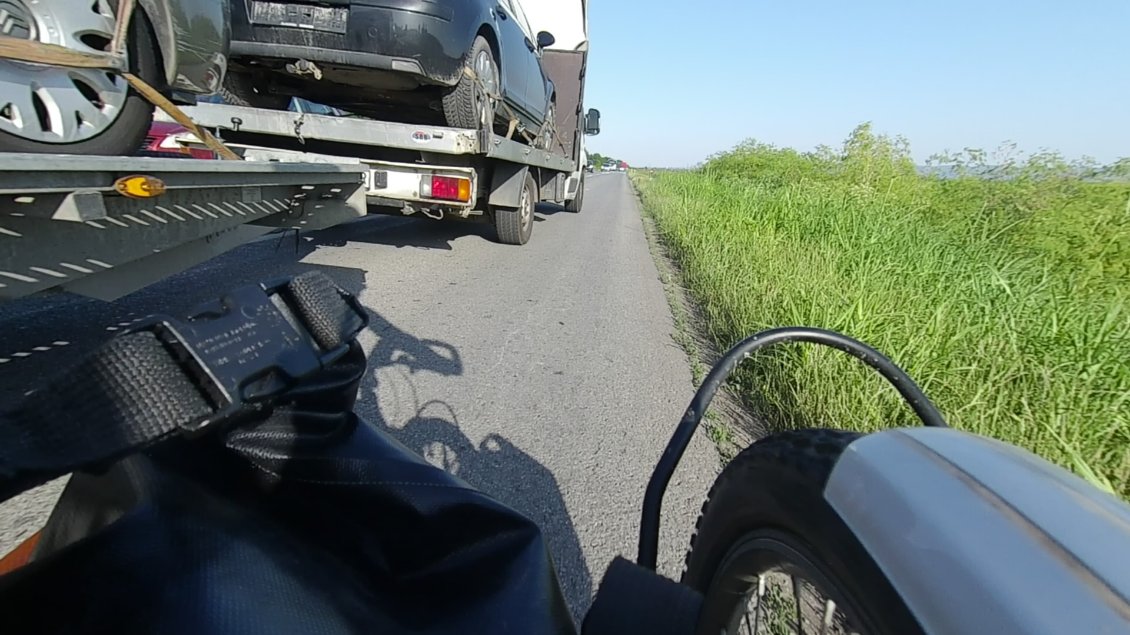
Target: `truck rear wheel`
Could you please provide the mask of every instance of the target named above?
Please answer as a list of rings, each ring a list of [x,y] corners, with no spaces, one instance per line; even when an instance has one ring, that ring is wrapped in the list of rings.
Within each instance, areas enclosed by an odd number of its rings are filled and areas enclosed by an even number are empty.
[[[585,177],[584,172],[582,172],[576,193],[575,194],[574,198],[566,201],[564,206],[565,210],[574,213],[578,213],[582,210],[585,181]]]
[[[527,174],[520,197],[518,209],[498,208],[493,209],[493,218],[499,241],[505,244],[516,245],[523,245],[528,242],[532,234],[534,219],[534,212],[537,201],[537,188],[532,175]]]

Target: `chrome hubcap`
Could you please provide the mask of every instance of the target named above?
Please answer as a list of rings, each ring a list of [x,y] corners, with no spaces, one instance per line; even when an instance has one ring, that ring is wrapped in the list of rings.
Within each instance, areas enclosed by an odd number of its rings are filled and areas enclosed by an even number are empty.
[[[91,138],[105,131],[120,115],[128,93],[128,84],[119,76],[99,69],[69,69],[0,60],[0,131],[41,143],[73,143]],[[17,37],[56,45],[83,52],[103,52],[108,48],[115,26],[114,12],[108,0],[90,0],[78,6],[72,1],[52,0],[0,0],[0,36]]]
[[[476,104],[479,114],[480,124],[485,128],[494,125],[494,107],[498,94],[498,70],[488,51],[484,50],[477,54],[474,64],[474,71],[480,82],[480,92],[476,96]]]
[[[554,140],[555,124],[555,106],[551,103],[547,109],[543,126],[543,132],[541,142],[542,149],[548,150],[552,148]]]
[[[520,197],[520,222],[523,227],[530,222],[532,215],[533,207],[528,189],[524,187]]]

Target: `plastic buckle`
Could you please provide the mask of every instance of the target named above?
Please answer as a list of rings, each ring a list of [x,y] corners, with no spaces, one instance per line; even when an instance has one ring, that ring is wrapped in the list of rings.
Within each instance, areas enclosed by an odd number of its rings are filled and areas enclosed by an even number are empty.
[[[204,394],[211,400],[215,412],[195,421],[179,424],[182,432],[190,436],[199,435],[216,424],[234,421],[261,410],[298,380],[316,373],[345,354],[352,337],[330,351],[321,348],[286,301],[285,287],[289,280],[272,284],[243,287],[228,293],[196,315],[185,320],[157,315],[130,331],[152,330],[171,351],[181,366],[194,378]],[[343,300],[359,315],[362,326],[368,323],[367,315],[352,296],[343,293]]]

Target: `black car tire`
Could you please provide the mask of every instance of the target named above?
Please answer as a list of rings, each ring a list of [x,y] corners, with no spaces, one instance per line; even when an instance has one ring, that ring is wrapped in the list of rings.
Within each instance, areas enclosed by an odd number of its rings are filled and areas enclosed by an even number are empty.
[[[464,63],[464,70],[457,85],[443,96],[443,110],[447,125],[452,127],[478,129],[484,128],[483,120],[489,121],[492,129],[495,119],[494,101],[484,93],[483,86],[475,70],[476,61],[484,52],[494,75],[494,86],[500,87],[500,74],[498,64],[488,42],[483,36],[479,35],[475,39]]]
[[[152,123],[154,106],[141,94],[130,88],[117,118],[98,135],[87,139],[71,143],[51,143],[36,141],[0,131],[0,152],[51,153],[118,156],[135,154],[140,147]],[[152,86],[160,87],[164,82],[161,74],[160,55],[150,23],[142,11],[136,11],[129,27],[127,38],[127,49],[130,72]]]
[[[224,82],[218,93],[228,105],[280,110],[286,110],[289,106],[292,97],[285,95],[278,95],[261,90],[257,86],[249,73],[230,71],[226,73]]]
[[[534,213],[537,202],[537,187],[532,175],[527,174],[519,207],[515,209],[501,208],[494,208],[492,215],[499,241],[505,244],[514,245],[523,245],[528,242],[532,234],[534,219]]]

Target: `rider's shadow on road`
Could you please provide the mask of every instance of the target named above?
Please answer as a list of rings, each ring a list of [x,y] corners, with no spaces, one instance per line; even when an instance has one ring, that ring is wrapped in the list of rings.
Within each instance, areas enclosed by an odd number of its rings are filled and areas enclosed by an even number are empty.
[[[417,338],[370,310],[369,332],[361,338],[365,344],[375,339],[368,357],[369,368],[359,390],[357,413],[436,465],[521,512],[542,528],[574,618],[579,618],[590,602],[592,584],[573,525],[554,474],[496,430],[476,443],[467,437],[451,405],[421,394],[416,377],[422,372],[447,377],[462,376],[465,370],[458,349],[444,342]],[[186,310],[201,301],[212,299],[221,291],[279,276],[320,270],[349,292],[361,297],[369,285],[367,272],[355,267],[319,263],[314,256],[320,247],[347,242],[356,238],[322,231],[309,240],[295,240],[293,234],[282,234],[246,246],[162,283],[161,292],[132,299],[132,309],[147,313],[180,309],[166,306],[172,297]]]
[[[564,594],[575,620],[579,621],[591,600],[592,584],[577,534],[555,477],[551,471],[499,433],[489,434],[476,444],[462,430],[458,416],[450,404],[438,399],[425,400],[421,397],[414,378],[417,373],[437,373],[443,376],[463,375],[462,361],[456,348],[443,342],[419,339],[399,329],[379,315],[370,313],[370,329],[378,339],[369,355],[369,369],[360,387],[356,410],[359,415],[435,465],[517,510],[538,524],[546,538]]]

